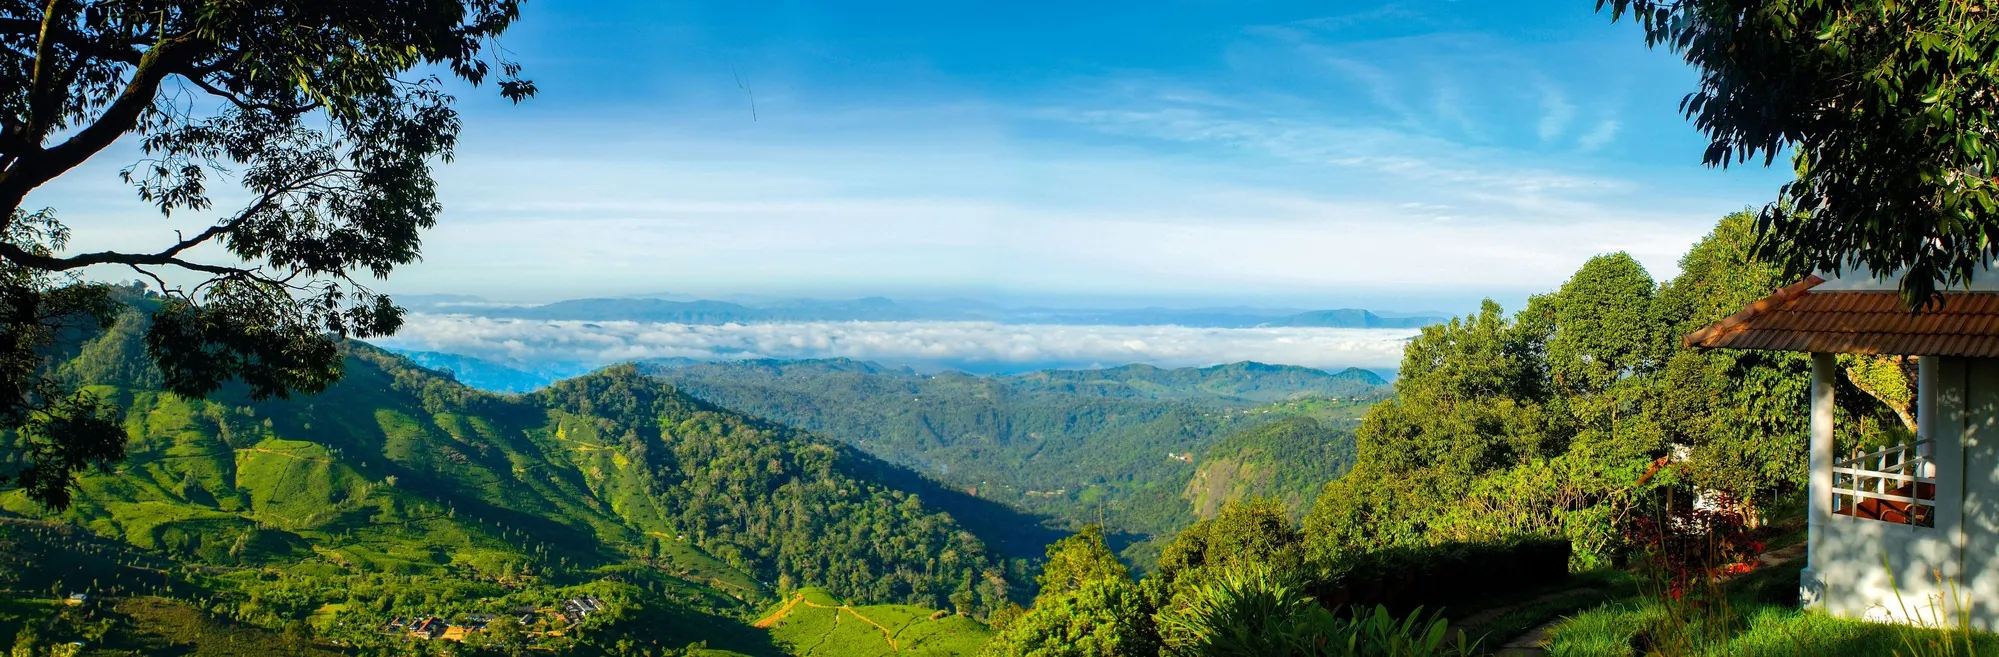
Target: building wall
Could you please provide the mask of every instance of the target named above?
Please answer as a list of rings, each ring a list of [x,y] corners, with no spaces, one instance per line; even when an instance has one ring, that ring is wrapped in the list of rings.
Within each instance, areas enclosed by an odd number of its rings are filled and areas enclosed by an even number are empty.
[[[1947,617],[1956,615],[1958,607],[1948,601],[1953,583],[1959,588],[1958,597],[1971,599],[1971,623],[1982,630],[1999,630],[1999,616],[1991,602],[1999,598],[1999,502],[1999,428],[1999,359],[1937,359],[1926,365],[1921,384],[1933,387],[1918,406],[1920,432],[1935,440],[1932,453],[1938,472],[1934,527],[1924,528],[1830,514],[1830,490],[1813,489],[1812,522],[1821,525],[1819,539],[1811,547],[1812,572],[1823,591],[1823,607],[1834,615],[1880,621],[1934,623],[1941,608]]]
[[[1963,564],[1960,595],[1968,602],[1974,624],[1988,631],[1999,628],[1999,359],[1966,360],[1969,387],[1963,437],[1964,460],[1961,474],[1964,485],[1962,497],[1963,527],[1957,548]]]

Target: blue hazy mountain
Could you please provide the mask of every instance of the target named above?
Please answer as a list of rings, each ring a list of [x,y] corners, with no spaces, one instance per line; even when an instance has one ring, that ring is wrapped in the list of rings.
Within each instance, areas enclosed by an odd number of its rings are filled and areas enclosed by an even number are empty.
[[[459,354],[425,351],[391,350],[426,368],[440,372],[467,386],[492,392],[509,393],[522,393],[534,391],[557,381],[586,373],[590,368],[579,365],[553,365],[530,368],[520,368]]]
[[[798,299],[751,301],[686,300],[644,297],[574,299],[530,306],[490,304],[471,296],[409,296],[401,301],[416,312],[464,314],[487,317],[543,320],[624,321],[713,325],[723,324],[828,321],[989,321],[1010,324],[1042,324],[1134,326],[1167,325],[1207,328],[1299,327],[1410,329],[1438,323],[1444,319],[1427,315],[1384,314],[1362,309],[1303,310],[1243,307],[1101,309],[1003,306],[964,300],[902,302],[882,297],[841,300]]]

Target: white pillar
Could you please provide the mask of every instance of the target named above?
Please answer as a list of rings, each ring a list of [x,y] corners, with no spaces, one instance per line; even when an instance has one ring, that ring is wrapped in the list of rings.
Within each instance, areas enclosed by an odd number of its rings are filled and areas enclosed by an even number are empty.
[[[1823,605],[1824,586],[1818,575],[1821,567],[1820,557],[1824,528],[1832,512],[1832,464],[1834,456],[1833,426],[1835,402],[1834,387],[1837,366],[1834,354],[1812,353],[1812,379],[1809,428],[1808,523],[1807,567],[1802,571],[1800,583],[1800,601],[1806,608]]]
[[[1938,356],[1923,356],[1918,358],[1917,397],[1916,409],[1917,419],[1917,440],[1934,440],[1935,396],[1939,374],[1938,367]],[[1932,457],[1936,456],[1936,445],[1932,442],[1921,449],[1921,455]],[[1933,472],[1924,476],[1936,476]],[[1932,462],[1931,469],[1936,466]]]

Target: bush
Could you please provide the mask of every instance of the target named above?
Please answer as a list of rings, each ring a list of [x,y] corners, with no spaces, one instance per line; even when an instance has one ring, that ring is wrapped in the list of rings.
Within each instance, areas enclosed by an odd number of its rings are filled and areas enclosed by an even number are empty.
[[[1320,564],[1313,593],[1328,607],[1382,605],[1394,612],[1407,612],[1426,605],[1433,608],[1478,600],[1496,591],[1513,591],[1536,588],[1567,579],[1571,547],[1565,539],[1525,538],[1504,541],[1448,544],[1438,546],[1387,548],[1343,558],[1339,563]]]
[[[1473,654],[1477,647],[1458,643],[1441,616],[1427,616],[1419,609],[1399,618],[1378,605],[1365,613],[1357,609],[1352,618],[1341,618],[1316,603],[1292,577],[1262,564],[1241,564],[1226,568],[1216,577],[1183,591],[1171,607],[1156,617],[1167,657],[1430,657]]]

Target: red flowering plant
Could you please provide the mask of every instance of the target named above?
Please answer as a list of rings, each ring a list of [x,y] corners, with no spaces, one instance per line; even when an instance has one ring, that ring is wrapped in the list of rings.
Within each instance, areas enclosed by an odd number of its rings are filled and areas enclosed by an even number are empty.
[[[1708,491],[1689,501],[1669,491],[1658,517],[1637,517],[1626,530],[1626,540],[1644,559],[1640,566],[1658,576],[1670,598],[1680,599],[1702,585],[1751,571],[1765,546],[1751,534],[1748,516],[1739,500],[1724,492]]]
[[[1663,650],[1667,643],[1700,643],[1703,637],[1725,636],[1733,617],[1720,584],[1731,577],[1752,571],[1764,545],[1753,537],[1746,508],[1739,499],[1720,491],[1707,491],[1693,496],[1667,487],[1661,491],[1664,499],[1651,517],[1640,515],[1630,522],[1624,536],[1633,550],[1647,593],[1662,605],[1664,613],[1659,626],[1646,633]],[[1681,654],[1667,649],[1664,654]]]

